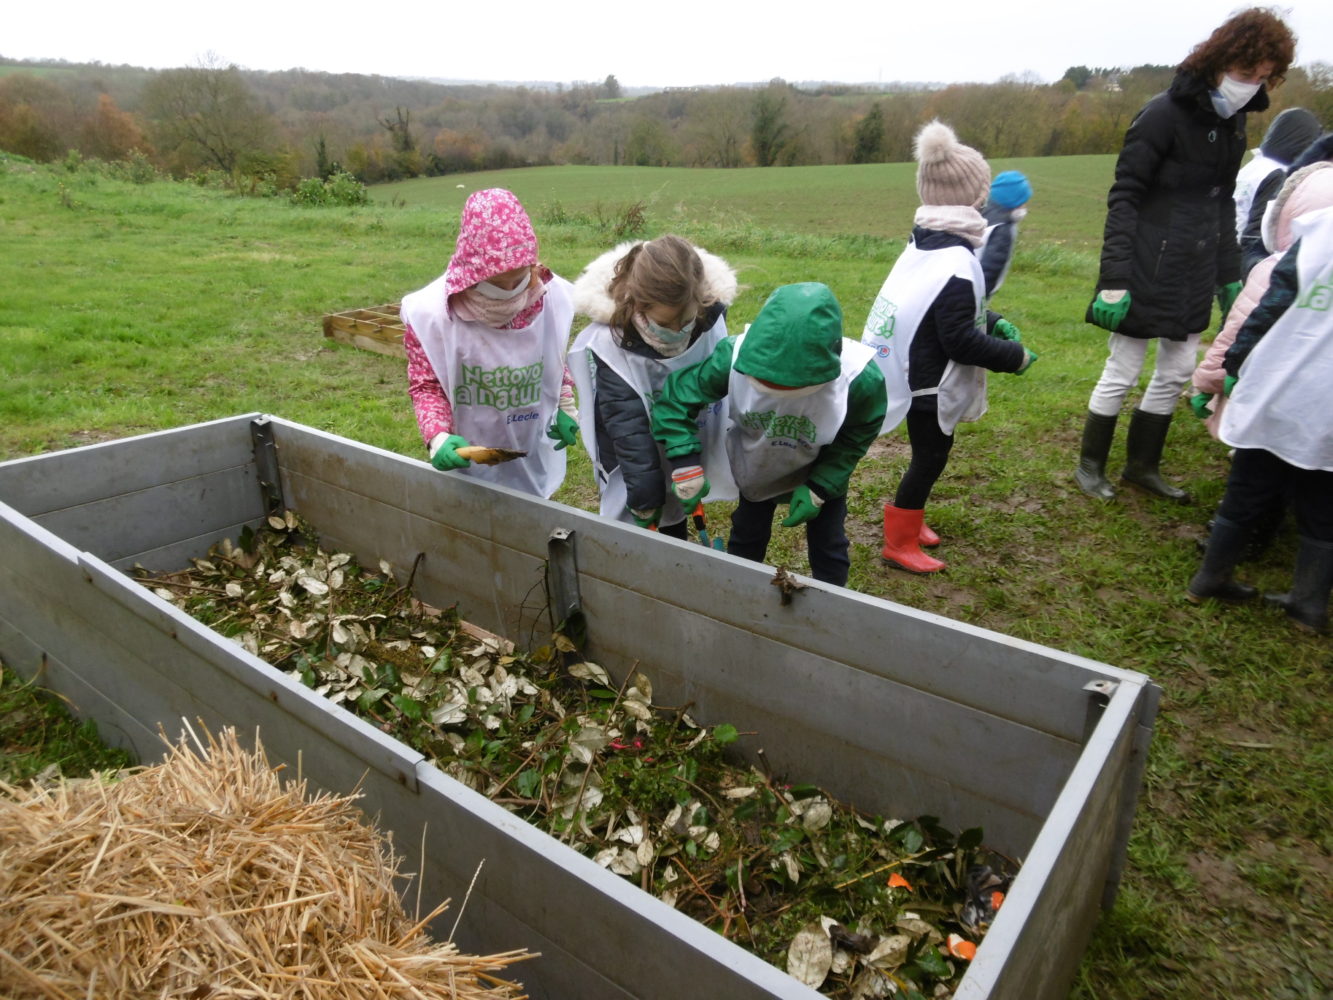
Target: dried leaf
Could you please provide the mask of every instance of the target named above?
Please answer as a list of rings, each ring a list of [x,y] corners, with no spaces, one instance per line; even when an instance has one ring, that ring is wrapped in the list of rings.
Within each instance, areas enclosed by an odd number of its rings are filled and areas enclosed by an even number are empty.
[[[896,996],[898,991],[893,982],[882,972],[876,969],[867,969],[854,980],[850,988],[850,1000],[883,1000],[883,998]]]
[[[644,703],[636,699],[626,697],[621,704],[626,713],[642,721],[651,721],[653,716],[650,708]]]
[[[572,664],[568,669],[570,675],[581,680],[592,681],[610,687],[611,683],[609,676],[605,670],[597,664],[588,661]]]
[[[810,924],[798,931],[789,946],[787,958],[787,972],[794,978],[811,988],[818,989],[826,979],[832,964],[833,955],[832,942],[819,924]]]
[[[782,854],[779,859],[785,868],[786,873],[789,879],[794,883],[798,883],[801,873],[801,867],[799,862],[791,852],[787,851]]]
[[[809,831],[817,831],[826,827],[832,819],[832,809],[829,803],[823,798],[817,798],[809,801],[801,816],[803,828]]]
[[[434,708],[430,715],[431,721],[438,726],[456,725],[465,721],[467,717],[467,701],[448,701]]]
[[[303,587],[307,592],[315,596],[324,596],[329,592],[329,588],[327,584],[313,577],[310,573],[306,572],[296,578],[296,583]]]
[[[892,972],[905,962],[912,943],[912,938],[904,934],[882,936],[864,960],[865,963]]]

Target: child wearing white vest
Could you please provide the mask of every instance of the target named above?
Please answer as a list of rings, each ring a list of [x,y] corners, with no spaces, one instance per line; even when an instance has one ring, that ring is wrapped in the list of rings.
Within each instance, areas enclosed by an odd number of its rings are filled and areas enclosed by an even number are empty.
[[[727,335],[725,315],[738,290],[735,273],[726,262],[676,235],[665,235],[651,241],[621,244],[590,263],[574,284],[574,310],[593,321],[578,334],[568,359],[585,416],[583,434],[599,492],[602,515],[683,539],[687,537],[688,512],[668,489],[672,475],[662,447],[652,436],[651,410],[668,375],[705,359]],[[734,500],[737,492],[726,470],[724,407],[715,402],[698,414],[698,432],[709,467],[717,470],[708,499]]]
[[[986,282],[976,253],[988,224],[979,211],[990,189],[990,169],[980,152],[960,143],[950,127],[935,120],[922,128],[914,143],[918,167],[916,185],[922,203],[916,212],[911,241],[894,265],[873,304],[862,335],[862,343],[871,348],[885,378],[888,400],[881,433],[888,433],[906,419],[912,459],[891,503],[885,505],[883,558],[890,566],[921,574],[938,572],[947,566],[922,550],[940,544],[939,536],[924,522],[924,505],[947,462],[957,423],[979,419],[986,409],[986,370],[1022,374],[1037,357],[1020,344],[1016,328],[985,308]]]
[[[1290,591],[1265,595],[1266,602],[1283,609],[1297,628],[1320,633],[1328,631],[1328,604],[1333,585],[1333,409],[1327,402],[1328,385],[1333,384],[1333,208],[1322,208],[1299,216],[1290,223],[1296,241],[1273,270],[1267,291],[1242,325],[1224,359],[1229,402],[1223,412],[1219,437],[1235,451],[1228,480],[1201,565],[1188,585],[1187,598],[1196,603],[1208,598],[1237,603],[1255,597],[1256,588],[1236,582],[1231,575],[1252,533],[1282,494],[1288,495],[1300,537]]]
[[[444,274],[425,287],[403,298],[400,311],[406,327],[404,345],[408,359],[409,392],[432,465],[442,471],[451,470],[548,499],[562,483],[565,471],[564,448],[575,441],[578,427],[572,382],[564,362],[573,316],[571,285],[539,263],[537,241],[527,214],[513,193],[499,188],[473,192],[463,210],[455,251]],[[471,444],[526,453],[522,458],[494,465],[474,465],[457,451]]]
[[[765,557],[777,503],[790,505],[783,527],[805,526],[812,577],[821,581],[845,586],[850,565],[845,527],[846,497],[851,474],[877,435],[886,407],[885,383],[869,349],[842,336],[842,309],[827,285],[811,282],[778,287],[742,336],[722,340],[704,361],[668,376],[652,415],[653,434],[664,446],[673,467],[672,491],[687,509],[711,491],[703,462],[714,477],[723,471],[704,451],[697,420],[701,410],[724,399],[730,422],[726,431],[727,459],[740,495],[732,519],[728,553],[759,562]]]

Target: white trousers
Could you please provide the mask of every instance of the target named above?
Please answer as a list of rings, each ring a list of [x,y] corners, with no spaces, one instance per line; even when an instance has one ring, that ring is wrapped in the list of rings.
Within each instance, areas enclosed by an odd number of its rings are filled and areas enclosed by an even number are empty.
[[[1177,342],[1159,338],[1152,341],[1158,345],[1153,373],[1139,405],[1139,409],[1158,415],[1169,415],[1173,413],[1185,384],[1190,380],[1196,367],[1200,334],[1191,334],[1186,340]],[[1111,333],[1108,339],[1109,354],[1102,374],[1091,395],[1088,406],[1090,411],[1100,416],[1118,416],[1128,392],[1138,384],[1150,340]]]

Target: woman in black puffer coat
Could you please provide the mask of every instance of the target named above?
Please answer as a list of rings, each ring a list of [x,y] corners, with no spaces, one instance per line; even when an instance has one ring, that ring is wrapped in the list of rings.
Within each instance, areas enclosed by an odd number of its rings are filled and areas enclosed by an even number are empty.
[[[1158,467],[1174,407],[1197,362],[1199,335],[1209,323],[1215,294],[1225,315],[1240,288],[1240,258],[1236,239],[1233,188],[1246,147],[1245,114],[1268,108],[1267,90],[1281,81],[1294,56],[1294,36],[1283,22],[1267,9],[1251,8],[1231,17],[1185,59],[1169,89],[1150,100],[1129,125],[1110,192],[1097,290],[1085,319],[1111,332],[1108,361],[1090,399],[1076,479],[1083,492],[1104,500],[1115,496],[1104,470],[1120,409],[1143,368],[1149,339],[1159,341],[1154,372],[1129,428],[1124,480],[1158,495],[1183,501],[1189,496],[1163,479]]]

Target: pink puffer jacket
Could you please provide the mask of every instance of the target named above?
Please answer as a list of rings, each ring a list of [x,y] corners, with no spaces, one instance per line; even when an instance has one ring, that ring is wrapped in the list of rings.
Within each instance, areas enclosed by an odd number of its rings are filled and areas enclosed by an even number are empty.
[[[1333,162],[1322,161],[1306,167],[1289,177],[1274,199],[1264,220],[1263,231],[1264,244],[1274,252],[1253,268],[1220,330],[1193,375],[1193,393],[1212,393],[1211,413],[1205,423],[1211,435],[1216,439],[1225,403],[1223,358],[1239,331],[1268,288],[1272,271],[1292,243],[1291,221],[1304,213],[1333,205]]]

